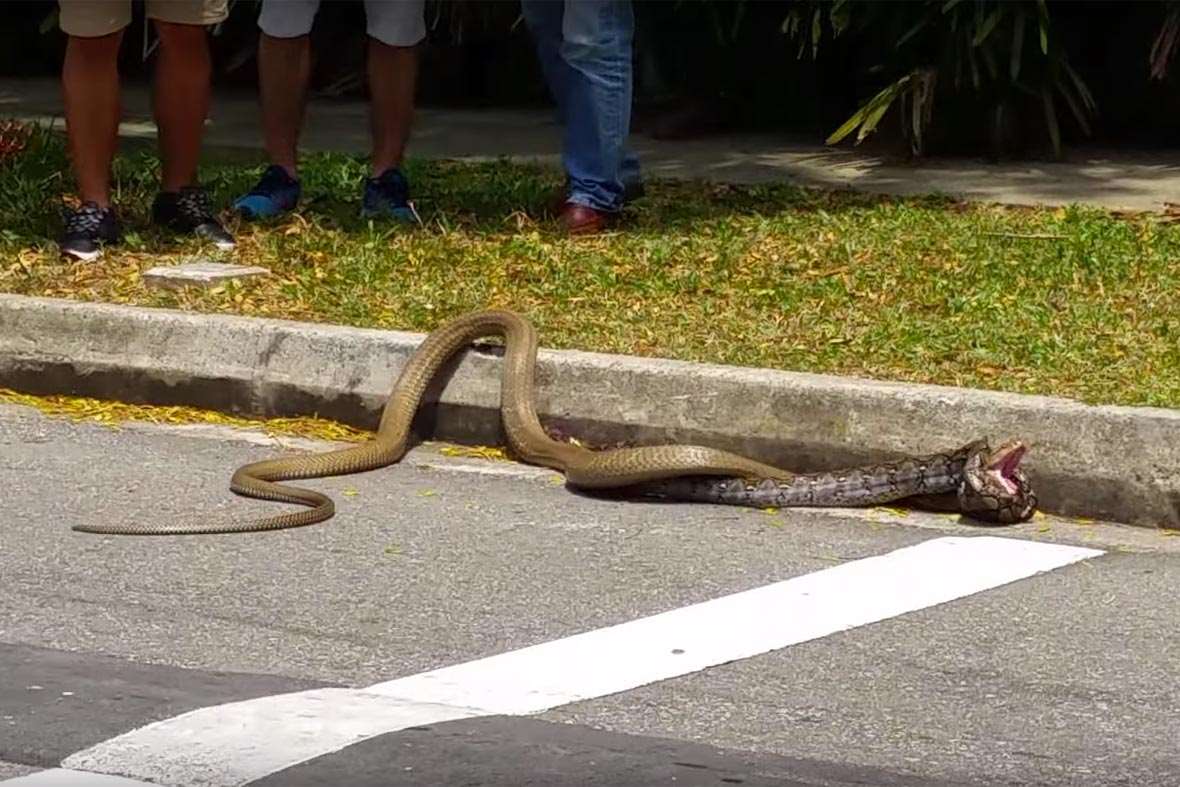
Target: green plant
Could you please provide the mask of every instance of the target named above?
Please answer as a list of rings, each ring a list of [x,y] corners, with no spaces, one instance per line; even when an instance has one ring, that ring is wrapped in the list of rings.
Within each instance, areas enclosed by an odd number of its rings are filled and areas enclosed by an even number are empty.
[[[1001,133],[1008,118],[1021,102],[1039,104],[1054,154],[1061,156],[1060,107],[1063,102],[1082,131],[1089,136],[1097,107],[1089,88],[1070,64],[1045,0],[925,0],[903,3],[881,3],[864,0],[835,0],[831,2],[802,1],[791,7],[783,24],[784,34],[799,43],[799,56],[817,57],[823,41],[845,36],[874,54],[877,62],[869,72],[882,75],[886,84],[826,139],[833,145],[856,131],[858,144],[875,131],[892,106],[899,104],[902,130],[915,156],[922,154],[938,90],[973,91],[996,134]]]
[[[0,165],[22,153],[26,149],[32,130],[30,126],[15,120],[0,120]]]
[[[1172,58],[1180,41],[1180,2],[1176,0],[1164,0],[1164,18],[1153,44],[1149,57],[1152,79],[1161,80],[1165,78]]]

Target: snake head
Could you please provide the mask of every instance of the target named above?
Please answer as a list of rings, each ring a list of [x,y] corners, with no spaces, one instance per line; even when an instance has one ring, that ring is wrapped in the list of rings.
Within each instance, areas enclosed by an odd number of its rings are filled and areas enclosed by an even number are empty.
[[[958,499],[962,511],[977,519],[1000,524],[1010,524],[1029,520],[1036,509],[1038,501],[1027,476],[1019,466],[1029,447],[1020,440],[1009,440],[991,451],[984,442],[968,454],[963,471],[963,479],[958,490]]]

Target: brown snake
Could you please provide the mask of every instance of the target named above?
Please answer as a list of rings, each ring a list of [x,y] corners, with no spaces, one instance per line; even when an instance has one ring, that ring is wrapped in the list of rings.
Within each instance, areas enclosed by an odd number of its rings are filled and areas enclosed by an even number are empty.
[[[1026,449],[1020,442],[1006,443],[993,452],[980,440],[955,451],[839,471],[800,475],[726,451],[697,445],[663,445],[594,450],[549,438],[541,424],[532,401],[537,338],[533,324],[513,311],[487,310],[463,315],[429,334],[402,370],[386,403],[375,438],[365,444],[318,454],[289,456],[246,464],[234,471],[229,488],[238,495],[308,506],[306,510],[255,520],[224,522],[200,521],[178,524],[76,524],[73,529],[81,532],[129,535],[169,535],[267,531],[319,523],[334,516],[334,502],[324,494],[279,483],[286,480],[350,474],[374,469],[398,462],[409,448],[411,423],[428,384],[451,357],[477,339],[497,334],[504,338],[505,350],[501,392],[502,423],[511,449],[524,461],[561,471],[570,486],[591,490],[632,490],[636,495],[764,507],[771,505],[842,506],[885,502],[921,495],[957,494],[960,508],[990,522],[1020,521],[1031,515],[1037,500],[1018,465]]]

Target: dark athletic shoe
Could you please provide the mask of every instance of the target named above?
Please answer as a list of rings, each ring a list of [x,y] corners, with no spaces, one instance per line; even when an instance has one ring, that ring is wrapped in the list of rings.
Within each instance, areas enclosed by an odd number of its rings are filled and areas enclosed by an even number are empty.
[[[235,240],[216,218],[207,192],[199,186],[183,187],[179,192],[159,192],[152,206],[152,219],[153,223],[181,233],[191,233],[212,242],[217,248],[225,250],[234,248]]]
[[[64,221],[65,227],[60,245],[62,253],[83,261],[92,261],[100,257],[102,245],[118,243],[120,239],[120,230],[118,220],[113,207],[100,208],[94,201],[88,201],[75,210],[66,214]]]
[[[301,195],[301,182],[289,175],[285,169],[278,165],[271,165],[265,171],[258,182],[251,191],[234,202],[233,209],[247,219],[270,218],[291,210],[297,205]]]
[[[365,218],[392,218],[399,221],[412,222],[416,221],[416,215],[409,203],[409,186],[405,176],[396,168],[392,168],[377,176],[366,179],[363,197],[361,215]]]

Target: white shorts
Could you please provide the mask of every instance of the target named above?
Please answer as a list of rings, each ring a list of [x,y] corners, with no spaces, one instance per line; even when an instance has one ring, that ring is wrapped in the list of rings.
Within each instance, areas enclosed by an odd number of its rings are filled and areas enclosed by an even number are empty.
[[[424,0],[364,0],[368,35],[387,45],[403,47],[413,46],[425,38]],[[267,35],[278,38],[290,38],[306,35],[311,32],[314,19],[320,5],[320,0],[263,0],[258,23],[261,30]]]

